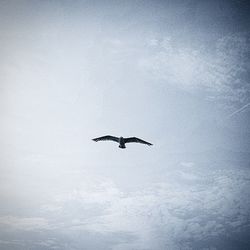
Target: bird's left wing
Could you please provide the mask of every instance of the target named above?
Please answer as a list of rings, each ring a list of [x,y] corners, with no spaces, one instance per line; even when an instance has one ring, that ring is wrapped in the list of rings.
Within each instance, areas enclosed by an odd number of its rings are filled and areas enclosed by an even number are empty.
[[[119,138],[117,137],[112,136],[108,135],[107,135],[105,136],[104,136],[92,139],[92,140],[97,142],[100,141],[104,141],[109,140],[119,142]]]
[[[152,144],[136,137],[128,137],[130,138],[125,138],[124,141],[126,143],[131,143],[132,142],[145,144],[150,146],[154,144]]]

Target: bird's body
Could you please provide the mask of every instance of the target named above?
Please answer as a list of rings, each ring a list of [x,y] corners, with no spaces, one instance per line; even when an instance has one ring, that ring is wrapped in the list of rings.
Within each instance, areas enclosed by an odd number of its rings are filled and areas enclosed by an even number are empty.
[[[125,143],[125,141],[123,137],[120,137],[119,140],[119,148],[124,148],[122,149],[126,148]]]
[[[123,148],[122,149],[126,148],[125,144],[127,143],[131,143],[132,142],[145,144],[150,146],[154,144],[152,144],[150,143],[140,139],[136,137],[131,137],[127,138],[110,136],[111,135],[108,135],[100,137],[92,139],[97,142],[100,141],[106,141],[106,140],[118,142],[119,144],[119,148]]]

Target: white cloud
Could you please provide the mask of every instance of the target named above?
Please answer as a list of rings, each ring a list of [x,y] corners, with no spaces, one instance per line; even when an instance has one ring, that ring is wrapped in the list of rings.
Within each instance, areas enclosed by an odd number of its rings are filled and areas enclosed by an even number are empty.
[[[12,230],[20,230],[29,231],[46,230],[50,228],[49,225],[48,220],[43,218],[35,217],[26,218],[11,216],[4,216],[0,217],[0,226],[2,227],[6,227]]]
[[[181,162],[180,165],[184,167],[190,168],[194,166],[194,163],[192,162]]]
[[[243,33],[228,35],[217,40],[215,51],[209,51],[203,47],[191,47],[187,45],[181,46],[172,38],[167,38],[160,40],[153,39],[154,51],[147,56],[141,57],[138,64],[142,72],[147,72],[147,77],[156,80],[164,81],[167,86],[169,84],[188,91],[202,89],[207,91],[207,98],[216,99],[220,101],[227,101],[228,103],[245,104],[249,102],[250,85],[247,78],[247,73],[249,70],[249,62],[248,53],[250,46],[249,34]],[[148,44],[152,47],[152,42]]]
[[[248,170],[233,169],[204,171],[188,167],[189,172],[177,170],[167,177],[165,182],[152,184],[148,188],[131,193],[124,193],[112,182],[103,178],[96,178],[95,182],[88,182],[88,177],[83,178],[83,185],[76,190],[61,194],[42,207],[43,218],[22,218],[10,216],[1,217],[1,225],[20,231],[50,230],[60,234],[66,229],[69,233],[84,232],[110,237],[117,233],[134,235],[134,240],[117,242],[112,249],[161,249],[166,246],[176,249],[188,247],[192,248],[192,242],[204,241],[206,239],[224,236],[230,227],[230,235],[242,229],[248,222],[250,202],[249,197],[250,183],[248,178],[250,174]],[[188,180],[187,184],[182,180]]]

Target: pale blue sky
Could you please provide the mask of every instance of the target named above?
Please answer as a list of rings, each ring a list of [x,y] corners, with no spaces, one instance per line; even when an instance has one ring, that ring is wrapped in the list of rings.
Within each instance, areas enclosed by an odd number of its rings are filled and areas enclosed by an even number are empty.
[[[0,185],[0,198],[3,205],[0,212],[0,247],[4,249],[91,249],[153,249],[178,249],[184,246],[188,249],[202,248],[219,249],[237,249],[249,246],[245,237],[249,232],[249,153],[249,51],[248,4],[237,1],[189,1],[5,1],[0,2],[0,65],[0,112],[2,119],[0,127],[1,170]],[[137,136],[153,143],[153,147],[129,144],[126,150],[119,149],[117,144],[106,142],[95,143],[90,139],[106,134],[121,136]],[[228,230],[232,242],[227,244]]]

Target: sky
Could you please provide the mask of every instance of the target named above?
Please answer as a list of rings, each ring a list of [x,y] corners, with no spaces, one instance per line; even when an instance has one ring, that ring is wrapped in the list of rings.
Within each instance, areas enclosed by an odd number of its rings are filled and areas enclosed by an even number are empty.
[[[4,250],[26,249],[39,250],[61,249],[74,250],[86,249],[115,250],[191,250],[250,249],[250,226],[250,69],[250,43],[249,16],[250,4],[246,1],[157,1],[142,0],[126,1],[67,1],[61,0],[7,1],[1,0],[0,5],[0,164],[0,248]],[[139,144],[128,144],[126,149],[122,150],[113,142],[92,142],[92,138],[108,134],[116,136],[136,136],[155,144],[151,147]]]

